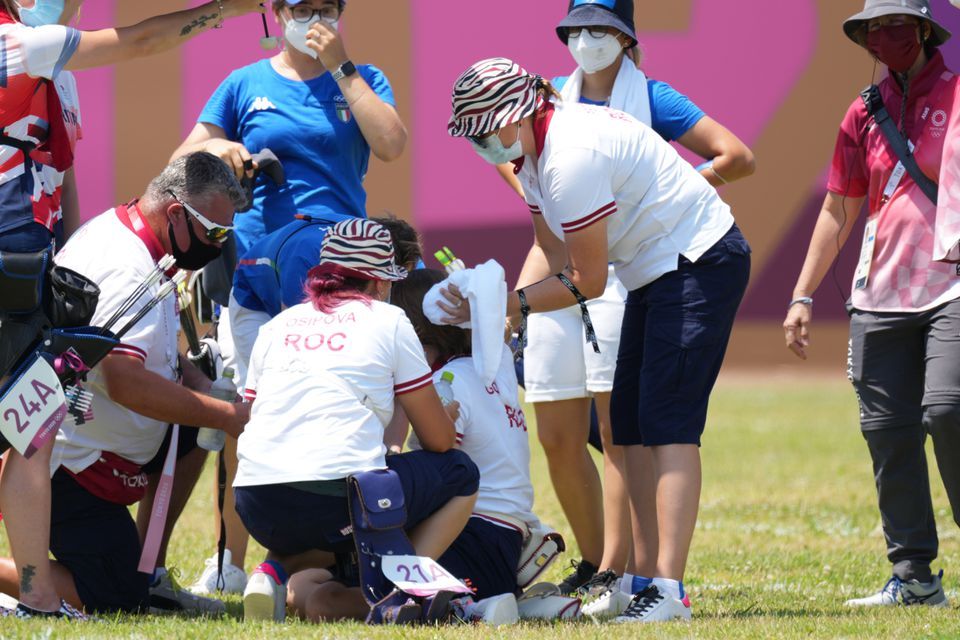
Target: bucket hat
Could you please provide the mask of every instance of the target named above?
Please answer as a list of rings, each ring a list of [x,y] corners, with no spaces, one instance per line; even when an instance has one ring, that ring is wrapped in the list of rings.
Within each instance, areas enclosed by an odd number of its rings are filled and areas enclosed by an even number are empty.
[[[866,0],[863,10],[847,19],[843,24],[844,33],[853,41],[862,46],[863,42],[863,30],[867,22],[871,19],[888,15],[910,15],[926,21],[931,25],[932,29],[929,41],[933,46],[939,46],[945,43],[951,37],[951,33],[933,18],[930,6],[929,0]]]
[[[556,32],[560,40],[566,45],[568,41],[567,30],[572,27],[581,28],[596,26],[606,26],[615,28],[630,37],[634,46],[638,42],[634,25],[634,0],[570,0],[567,15],[556,28]]]

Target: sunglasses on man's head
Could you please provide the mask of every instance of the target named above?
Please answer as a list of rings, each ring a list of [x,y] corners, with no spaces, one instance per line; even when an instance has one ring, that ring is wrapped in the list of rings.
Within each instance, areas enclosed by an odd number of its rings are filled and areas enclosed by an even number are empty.
[[[214,223],[198,211],[175,194],[172,190],[168,190],[169,194],[205,228],[205,239],[209,242],[219,244],[223,243],[234,228],[233,224],[225,226]]]

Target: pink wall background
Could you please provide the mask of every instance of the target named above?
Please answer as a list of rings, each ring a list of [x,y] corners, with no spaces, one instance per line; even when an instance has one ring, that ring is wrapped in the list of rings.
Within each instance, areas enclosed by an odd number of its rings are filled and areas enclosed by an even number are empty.
[[[463,18],[463,3],[422,0],[413,2],[415,33],[413,50],[416,103],[414,120],[417,137],[413,150],[415,170],[415,202],[418,222],[427,229],[432,227],[453,228],[526,221],[526,210],[503,185],[500,177],[462,141],[449,138],[445,127],[450,114],[450,90],[456,78],[474,61],[500,55],[514,60],[531,72],[550,78],[571,73],[575,65],[552,28],[565,16],[566,2],[495,0],[484,2],[484,13],[501,16],[495,23],[475,26]],[[759,30],[754,26],[766,16],[772,19],[769,0],[738,0],[734,2],[694,0],[690,29],[676,33],[648,33],[638,24],[638,37],[646,53],[644,67],[649,76],[667,81],[677,89],[690,95],[707,113],[737,133],[746,143],[751,145],[805,69],[816,46],[817,30],[816,2],[812,0],[777,3],[776,22],[790,26],[789,30]],[[757,16],[747,21],[742,16]]]

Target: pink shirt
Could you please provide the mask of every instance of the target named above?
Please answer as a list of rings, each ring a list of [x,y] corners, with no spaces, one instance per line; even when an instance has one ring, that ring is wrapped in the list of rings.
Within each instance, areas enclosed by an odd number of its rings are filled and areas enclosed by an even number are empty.
[[[911,312],[926,310],[960,297],[960,278],[956,265],[932,260],[937,208],[923,193],[908,174],[904,175],[889,201],[884,201],[883,194],[898,160],[882,132],[868,116],[862,100],[858,97],[848,110],[840,128],[828,181],[828,190],[842,196],[857,198],[867,196],[870,219],[878,219],[878,225],[871,269],[866,287],[853,290],[851,301],[855,308],[868,311]],[[935,182],[940,182],[940,172],[947,122],[954,103],[957,79],[946,67],[939,52],[910,83],[903,129],[915,146],[914,154],[921,170]],[[899,123],[903,91],[890,76],[878,85],[887,110],[894,122]]]

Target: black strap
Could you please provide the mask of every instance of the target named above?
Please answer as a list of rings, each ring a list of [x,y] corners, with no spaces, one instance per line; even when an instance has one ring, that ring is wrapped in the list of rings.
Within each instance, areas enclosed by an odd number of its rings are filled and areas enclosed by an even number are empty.
[[[525,293],[522,289],[518,289],[517,292],[520,304],[521,320],[517,335],[518,345],[515,357],[518,360],[522,360],[524,355],[524,350],[527,345],[527,323],[529,314],[531,309],[526,299]]]
[[[583,296],[572,282],[562,273],[558,273],[556,277],[568,288],[575,297],[580,307],[582,319],[585,329],[585,339],[592,344],[595,353],[600,353],[600,350],[595,332],[586,303],[587,299]]]
[[[877,85],[871,85],[865,89],[860,94],[868,113],[879,127],[899,160],[917,185],[935,206],[938,201],[938,184],[925,175],[920,168],[904,137],[890,117],[885,107]]]
[[[0,145],[8,146],[16,148],[24,153],[25,156],[27,157],[25,161],[29,161],[29,154],[38,146],[32,142],[16,138],[0,132]]]
[[[225,523],[224,508],[227,478],[227,471],[225,459],[225,446],[218,454],[218,468],[217,477],[218,485],[217,502],[220,519],[219,537],[217,543],[217,579],[216,583],[217,589],[221,591],[225,589],[225,580],[223,576],[223,566],[225,555],[227,533]]]

